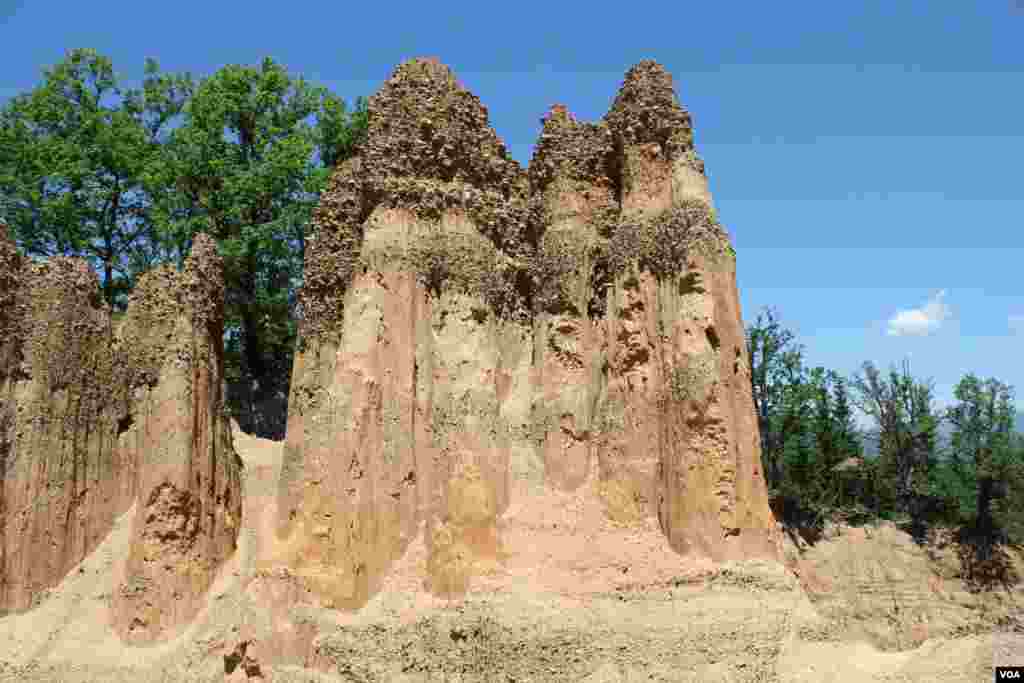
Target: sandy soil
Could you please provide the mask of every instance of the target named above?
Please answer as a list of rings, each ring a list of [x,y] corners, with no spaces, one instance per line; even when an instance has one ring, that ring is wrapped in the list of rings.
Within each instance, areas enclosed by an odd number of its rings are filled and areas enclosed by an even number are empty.
[[[871,535],[854,530],[801,550],[791,546],[790,566],[758,561],[721,565],[675,555],[652,519],[640,530],[615,526],[598,507],[593,478],[572,495],[544,489],[515,499],[501,522],[508,559],[495,564],[464,600],[448,601],[431,596],[421,585],[427,555],[422,533],[394,567],[383,588],[359,613],[346,613],[317,606],[274,559],[273,524],[282,444],[236,433],[236,445],[246,464],[244,523],[237,551],[219,574],[197,619],[168,640],[149,647],[123,645],[110,627],[108,607],[126,551],[131,511],[121,517],[107,539],[34,610],[0,619],[0,681],[401,681],[585,681],[592,683],[647,681],[991,681],[994,636],[974,614],[1010,600],[971,598],[952,577],[945,577],[941,595],[926,575],[929,559],[892,528]],[[1002,662],[1024,656],[1024,642],[1005,634],[994,639]],[[894,601],[904,603],[903,618],[881,607]]]

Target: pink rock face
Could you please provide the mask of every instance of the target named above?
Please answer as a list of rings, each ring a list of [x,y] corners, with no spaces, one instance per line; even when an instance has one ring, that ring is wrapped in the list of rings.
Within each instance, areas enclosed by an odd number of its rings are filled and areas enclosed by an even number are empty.
[[[652,453],[658,453],[656,488],[658,519],[673,548],[682,554],[695,550],[719,560],[757,556],[777,556],[779,548],[761,468],[744,335],[735,276],[735,261],[727,240],[701,212],[711,208],[702,166],[693,154],[689,115],[676,103],[669,74],[650,61],[632,68],[607,118],[621,149],[621,211],[632,220],[657,220],[675,211],[683,228],[692,233],[681,266],[672,278],[659,277],[643,270],[616,283],[608,325],[613,395],[624,403],[636,429],[635,437],[626,440],[636,457],[626,457],[648,472]],[[652,108],[657,109],[660,125],[650,125]]]
[[[569,492],[594,489],[607,518],[623,525],[659,524],[672,549],[716,558],[778,555],[778,542],[763,480],[731,245],[715,219],[702,163],[694,152],[689,114],[677,103],[669,74],[651,61],[631,69],[611,111],[600,124],[579,123],[560,105],[548,114],[528,174],[518,168],[488,125],[486,109],[436,60],[403,63],[369,103],[369,133],[357,156],[337,169],[317,213],[317,238],[307,251],[302,340],[296,362],[279,498],[279,561],[296,570],[297,579],[327,604],[358,609],[374,594],[421,529],[428,553],[422,582],[435,595],[463,594],[488,567],[500,567],[518,552],[503,536],[503,518],[514,500],[521,509],[539,489]]]
[[[126,580],[113,600],[114,624],[128,638],[147,641],[190,619],[218,567],[233,551],[241,514],[240,461],[233,450],[221,400],[222,272],[212,239],[199,235],[184,274],[165,268],[144,276],[132,296],[126,318],[114,329],[100,298],[97,277],[83,260],[58,258],[32,264],[21,260],[8,240],[0,241],[0,413],[0,610],[29,609],[108,535],[115,518],[137,503],[131,550],[125,562]]]
[[[508,441],[489,432],[485,420],[495,418],[506,375],[494,329],[474,316],[471,298],[451,293],[433,298],[411,273],[386,270],[356,276],[347,294],[340,346],[324,344],[318,353],[322,363],[311,373],[302,355],[296,371],[322,385],[311,390],[300,386],[292,397],[312,394],[310,403],[299,402],[290,419],[281,494],[282,509],[287,511],[280,528],[288,565],[329,603],[339,607],[359,607],[376,591],[392,562],[399,557],[424,523],[432,556],[429,582],[441,593],[463,592],[468,578],[464,565],[471,554],[497,553],[496,516],[507,505]],[[424,227],[410,212],[390,209],[377,212],[368,221],[365,251],[384,250],[390,237],[409,239]],[[462,217],[450,214],[442,221],[457,231]]]
[[[124,567],[124,579],[113,598],[114,626],[130,643],[156,640],[194,618],[219,567],[234,552],[241,521],[241,462],[233,448],[229,423],[222,407],[223,267],[212,239],[198,235],[181,274],[166,266],[144,275],[133,292],[120,337],[120,348],[133,372],[131,409],[134,423],[121,442],[132,454],[136,469],[136,510],[132,525],[131,548]]]
[[[280,491],[279,535],[283,562],[328,605],[359,608],[377,590],[394,562],[422,527],[430,553],[425,583],[438,594],[457,594],[466,590],[475,558],[499,553],[496,520],[508,499],[509,451],[507,430],[497,429],[502,395],[510,391],[507,363],[519,358],[517,351],[502,352],[508,327],[494,318],[491,305],[502,293],[495,288],[490,303],[482,301],[481,288],[503,284],[492,276],[503,267],[503,256],[478,229],[490,216],[496,229],[505,225],[503,213],[523,214],[522,207],[510,208],[510,199],[524,179],[487,123],[486,110],[437,61],[418,60],[405,64],[369,102],[369,135],[359,157],[338,168],[317,212],[318,235],[307,256],[303,337],[295,367]],[[515,250],[516,233],[505,232],[509,249]]]
[[[584,483],[593,459],[598,432],[594,413],[603,387],[602,366],[604,361],[598,321],[590,315],[596,251],[602,237],[599,233],[600,221],[616,209],[615,186],[606,174],[608,159],[613,152],[613,140],[605,126],[578,123],[562,106],[556,105],[544,120],[542,135],[530,167],[531,192],[538,197],[546,217],[539,246],[540,264],[533,321],[536,379],[533,419],[543,437],[542,450],[546,481],[559,488],[572,490]]]
[[[634,403],[642,437],[629,443],[649,443],[651,452],[658,453],[655,484],[658,519],[672,547],[681,554],[695,551],[719,560],[776,555],[778,541],[769,525],[767,491],[760,469],[760,456],[743,338],[733,271],[697,254],[688,260],[689,287],[698,290],[679,294],[645,274],[639,278],[636,289],[626,292],[633,320],[641,319],[647,328],[637,335],[644,339],[661,339],[649,358],[657,358],[647,375],[632,371],[647,391],[625,389],[639,384],[624,372],[626,380],[618,384],[623,402]],[[679,374],[690,383],[679,388],[675,382]],[[627,348],[623,356],[636,357]],[[676,395],[680,388],[686,389],[682,396]]]
[[[348,343],[341,348],[328,348],[321,352],[331,360],[319,367],[324,374],[319,397],[330,411],[290,410],[285,473],[297,452],[305,457],[301,480],[283,483],[283,505],[291,512],[286,521],[305,541],[289,558],[289,565],[339,607],[355,604],[377,589],[382,574],[403,549],[419,522],[418,501],[429,482],[421,465],[414,457],[413,440],[423,440],[414,422],[422,408],[417,405],[414,383],[413,337],[415,321],[423,319],[422,301],[407,275],[362,276],[353,284],[345,333]]]

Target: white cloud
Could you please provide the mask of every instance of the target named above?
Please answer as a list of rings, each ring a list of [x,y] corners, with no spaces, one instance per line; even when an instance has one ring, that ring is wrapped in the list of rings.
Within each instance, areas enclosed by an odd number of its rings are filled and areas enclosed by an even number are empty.
[[[888,322],[888,336],[924,336],[937,330],[945,320],[951,317],[951,310],[943,301],[946,291],[941,290],[920,308],[898,311]]]
[[[1016,314],[1017,315],[1012,314],[1008,316],[1008,324],[1011,330],[1012,331],[1018,334],[1024,334],[1024,315]]]

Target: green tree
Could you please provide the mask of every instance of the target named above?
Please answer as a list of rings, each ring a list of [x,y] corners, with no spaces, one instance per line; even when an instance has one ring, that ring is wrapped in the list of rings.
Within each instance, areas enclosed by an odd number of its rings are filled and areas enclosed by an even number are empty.
[[[847,487],[839,465],[861,453],[859,434],[854,422],[845,380],[834,371],[819,367],[808,369],[792,364],[781,387],[781,399],[775,412],[768,420],[769,429],[781,436],[781,476],[771,491],[790,520],[799,519],[802,525],[819,526],[829,514],[839,509],[844,503],[843,497]]]
[[[148,197],[142,185],[144,170],[159,148],[159,142],[187,96],[187,80],[159,77],[155,61],[147,61],[145,87],[140,91],[122,89],[109,59],[90,49],[74,49],[54,67],[44,70],[42,83],[31,91],[11,98],[0,111],[0,216],[11,228],[16,242],[28,255],[42,257],[60,255],[85,257],[101,274],[103,294],[109,306],[122,306],[136,276],[146,265],[139,261],[137,251],[152,233],[147,217]]]
[[[216,238],[226,263],[226,364],[234,386],[248,386],[248,405],[258,405],[274,396],[287,396],[297,330],[295,292],[301,281],[304,245],[311,225],[310,218],[333,165],[351,156],[366,127],[365,101],[358,100],[355,112],[348,113],[341,99],[292,75],[269,57],[258,67],[227,65],[200,83],[185,106],[180,127],[174,130],[159,159],[148,168],[147,184],[156,201],[153,214],[163,243],[177,245],[179,255],[186,253],[195,234],[204,230]],[[242,417],[243,426],[265,435],[280,435],[284,424],[262,425],[251,412]],[[238,408],[242,399],[228,395]]]
[[[982,380],[971,373],[961,379],[954,391],[957,402],[947,413],[953,427],[950,458],[951,471],[961,483],[961,490],[973,490],[973,509],[968,508],[965,512],[972,513],[977,530],[988,536],[994,532],[993,502],[1007,494],[1006,482],[1012,478],[1014,466],[1020,457],[1019,443],[1015,441],[1014,426],[1015,412],[1012,388],[994,378]],[[965,508],[964,501],[961,497],[961,509]]]
[[[777,312],[766,309],[747,330],[747,344],[752,366],[751,379],[762,444],[763,465],[775,512],[788,526],[810,531],[821,526],[827,513],[839,505],[843,483],[833,468],[841,462],[860,453],[859,439],[853,419],[846,383],[836,372],[820,367],[810,369],[804,366],[802,346],[796,344],[794,334],[780,323]]]
[[[781,464],[781,471],[775,487],[782,494],[809,504],[812,490],[816,488],[817,472],[817,456],[813,421],[815,381],[820,381],[818,369],[807,371],[795,355],[789,358],[782,376],[784,381],[781,386],[781,397],[776,414],[769,418],[769,428],[777,437],[780,450],[777,457]]]
[[[1009,541],[1018,544],[1024,542],[1024,434],[1015,431],[1010,440],[1010,452],[1004,472],[1005,494],[992,501],[992,516],[995,523]]]
[[[795,343],[795,334],[780,323],[777,311],[766,307],[746,330],[746,343],[751,365],[751,385],[760,434],[763,466],[769,488],[777,488],[783,480],[784,454],[788,441],[791,453],[799,442],[801,405],[796,387],[803,383],[803,349]]]
[[[855,405],[874,421],[879,440],[879,458],[874,471],[876,494],[883,500],[888,497],[880,488],[892,486],[892,498],[898,511],[909,514],[917,527],[922,523],[923,504],[929,489],[929,472],[935,462],[937,429],[940,417],[933,404],[934,389],[930,382],[919,381],[910,374],[909,363],[905,361],[900,368],[892,367],[887,378],[870,362],[864,363],[861,374],[855,375],[852,384]]]
[[[850,459],[861,455],[861,446],[859,432],[855,423],[846,380],[834,371],[818,367],[812,371],[810,379],[810,400],[813,405],[811,428],[814,438],[815,453],[814,470],[810,494],[819,505],[828,509],[836,509],[844,504],[845,491],[843,478],[839,466]]]
[[[196,233],[204,230],[216,238],[226,266],[226,371],[234,386],[253,386],[256,402],[263,396],[287,396],[297,325],[297,290],[301,283],[304,246],[311,226],[310,216],[334,166],[350,157],[365,134],[367,123],[366,101],[360,98],[351,112],[339,97],[291,76],[270,58],[258,68],[229,65],[196,85],[189,75],[162,74],[155,60],[147,60],[141,89],[122,88],[109,60],[91,49],[72,50],[56,67],[44,71],[42,83],[32,91],[13,98],[0,109],[0,222],[8,223],[18,245],[31,256],[84,256],[101,275],[104,296],[111,306],[122,309],[138,275],[163,262],[183,263]],[[269,432],[250,420],[245,425],[265,435],[281,435],[283,424]],[[237,409],[240,401],[229,391],[229,401]]]

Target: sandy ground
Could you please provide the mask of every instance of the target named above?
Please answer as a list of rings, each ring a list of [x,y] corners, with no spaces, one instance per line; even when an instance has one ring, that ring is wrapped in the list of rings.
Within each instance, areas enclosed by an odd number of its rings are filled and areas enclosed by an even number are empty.
[[[750,562],[719,566],[673,554],[653,519],[640,528],[621,528],[606,519],[592,490],[593,478],[572,495],[544,489],[514,499],[501,524],[509,558],[476,582],[465,600],[445,601],[423,590],[426,549],[421,534],[394,567],[382,590],[359,612],[347,613],[321,607],[307,598],[287,571],[273,562],[274,497],[283,444],[236,433],[236,446],[246,463],[244,523],[236,553],[219,574],[197,619],[170,639],[150,647],[124,646],[111,629],[107,609],[126,553],[132,510],[121,517],[107,539],[31,612],[0,618],[0,681],[399,681],[585,681],[592,683],[647,681],[991,681],[993,633],[965,628],[978,609],[948,580],[940,597],[915,593],[921,562],[895,531],[876,533],[871,540],[849,533],[793,555],[794,572],[778,563]],[[890,584],[905,598],[904,622],[879,607]],[[1024,642],[1003,635],[995,641],[1005,663],[1024,653]],[[245,654],[229,675],[230,655],[245,643]],[[877,575],[876,565],[897,572]]]

